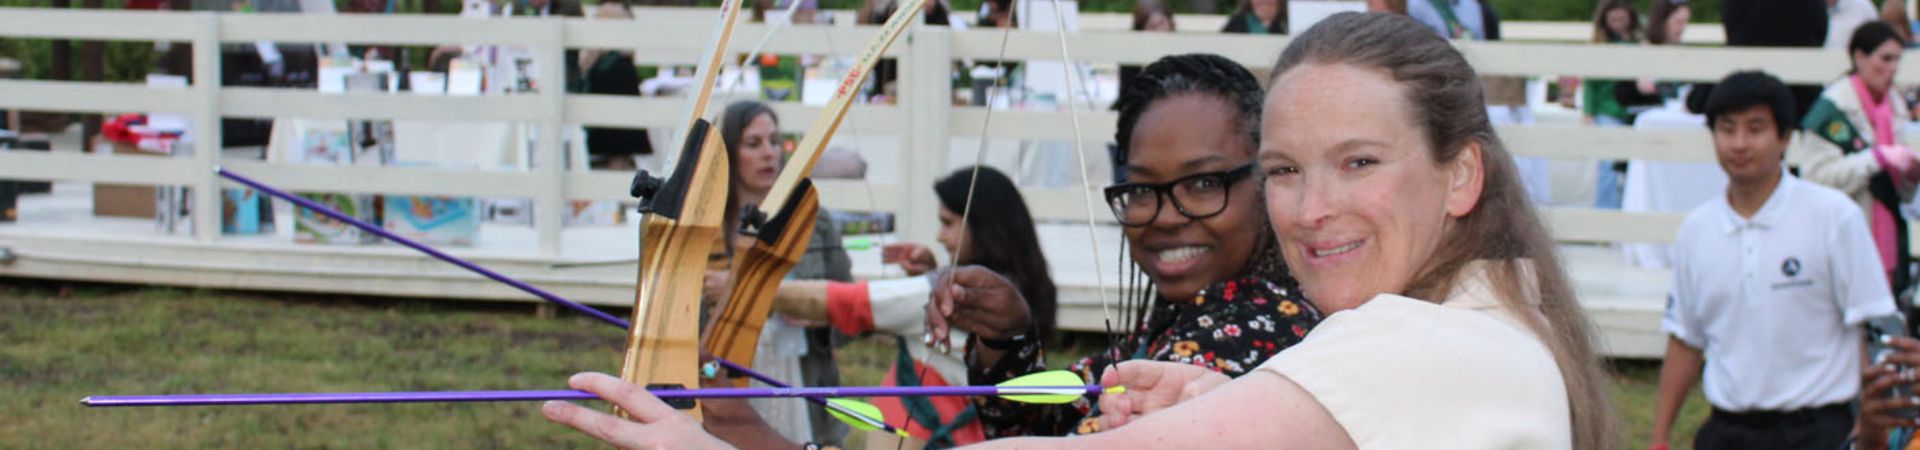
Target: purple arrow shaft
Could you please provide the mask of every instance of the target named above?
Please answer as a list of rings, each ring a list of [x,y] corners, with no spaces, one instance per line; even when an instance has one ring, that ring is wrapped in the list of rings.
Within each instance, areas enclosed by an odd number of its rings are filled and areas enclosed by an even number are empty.
[[[351,393],[295,393],[113,396],[97,396],[83,399],[81,403],[91,407],[171,406],[376,403],[481,402],[563,400],[595,400],[597,396],[588,392],[576,390],[528,390],[520,391],[373,392]],[[1005,389],[1029,394],[1040,391],[1070,392],[1096,394],[1102,390],[1098,385],[1079,386],[1003,388],[995,386],[883,387],[736,388],[686,389],[652,390],[652,395],[662,399],[742,398],[799,397],[807,398],[1000,395]]]
[[[84,398],[81,403],[91,407],[233,405],[298,404],[375,403],[466,402],[527,401],[552,400],[594,400],[599,398],[588,392],[573,390],[540,390],[532,391],[404,392],[328,393],[248,394],[172,395],[118,396],[100,396]]]
[[[826,409],[835,411],[890,433],[899,434],[897,428],[877,418],[847,409],[840,405],[834,404],[821,397],[803,397],[806,401],[816,404]],[[715,357],[713,361],[731,370],[738,372],[775,388],[790,388],[792,387],[772,377],[757,372],[726,359]]]
[[[599,310],[564,298],[540,288],[443,252],[419,242],[400,236],[316,202],[292,194],[219,167],[217,174],[231,180],[353,226],[494,280],[511,286],[547,301],[561,305],[626,329],[631,327],[629,322]],[[791,387],[774,378],[723,359],[715,359],[723,366],[778,389]],[[823,398],[807,397],[807,401],[856,417],[865,416],[828,403]],[[880,427],[890,432],[896,430],[881,422]],[[471,401],[496,401],[492,400],[466,400]]]
[[[236,182],[348,224],[483,276],[506,284],[543,299],[625,328],[630,328],[629,322],[591,307],[562,298],[549,292],[445,253],[426,245],[398,235],[310,200],[292,194],[218,167],[217,174]]]
[[[483,267],[458,257],[447,254],[424,244],[398,235],[305,198],[300,197],[221,168],[216,172],[223,177],[351,225],[494,280],[504,283],[540,298],[592,316],[623,328],[630,328],[629,322],[588,306],[563,298],[553,293]],[[773,378],[723,359],[718,361],[725,366],[774,387],[789,387]]]

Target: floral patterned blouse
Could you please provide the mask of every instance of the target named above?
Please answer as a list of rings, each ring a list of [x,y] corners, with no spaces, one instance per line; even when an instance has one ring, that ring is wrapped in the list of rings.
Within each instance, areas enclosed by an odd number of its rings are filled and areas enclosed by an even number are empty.
[[[1106,368],[1116,363],[1114,355],[1126,355],[1119,360],[1142,359],[1194,364],[1235,378],[1254,369],[1271,356],[1301,341],[1307,332],[1323,318],[1320,312],[1300,295],[1297,286],[1285,286],[1251,276],[1213,284],[1188,301],[1158,301],[1141,327],[1108,350],[1082,359],[1068,367],[1088,380],[1098,380]],[[1020,403],[989,396],[974,397],[976,407],[988,438],[1019,436],[1054,436],[1098,432],[1096,396],[1090,395],[1068,405],[1041,405]],[[1005,354],[990,368],[969,364],[970,384],[991,385],[1045,369],[1041,343],[1034,341]]]

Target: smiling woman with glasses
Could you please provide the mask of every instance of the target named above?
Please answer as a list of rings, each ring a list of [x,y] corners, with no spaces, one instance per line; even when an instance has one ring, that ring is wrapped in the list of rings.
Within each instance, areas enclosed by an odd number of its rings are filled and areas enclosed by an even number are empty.
[[[1120,180],[1105,190],[1106,201],[1122,226],[1127,253],[1134,264],[1122,269],[1129,296],[1121,301],[1122,317],[1110,329],[1124,335],[1110,341],[1111,347],[1068,366],[1090,380],[1097,380],[1107,368],[1120,361],[1143,359],[1198,365],[1232,377],[1244,374],[1277,352],[1298,342],[1321,318],[1316,308],[1302,297],[1284,267],[1262,211],[1260,183],[1247,182],[1255,173],[1254,155],[1262,94],[1256,79],[1241,65],[1216,55],[1194,54],[1167,57],[1146,67],[1129,83],[1115,106],[1119,116],[1114,157]],[[966,347],[970,384],[992,384],[1044,369],[1039,341],[993,338],[1018,335],[1022,321],[1005,318],[1018,296],[976,295],[942,297],[936,292],[935,304],[946,301],[951,308],[929,306],[928,327],[936,341],[946,338],[948,327],[972,333],[978,344]],[[1033,405],[983,397],[974,401],[989,437],[1084,434],[1099,430],[1093,397],[1068,405]],[[988,271],[962,268],[950,276],[963,287],[997,282]]]

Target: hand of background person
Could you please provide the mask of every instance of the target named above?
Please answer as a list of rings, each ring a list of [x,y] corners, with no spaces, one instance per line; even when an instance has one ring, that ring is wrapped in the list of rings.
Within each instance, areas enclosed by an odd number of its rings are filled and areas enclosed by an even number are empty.
[[[619,406],[631,417],[631,421],[568,402],[550,401],[542,405],[542,414],[551,421],[567,425],[581,432],[621,449],[728,449],[732,447],[703,431],[701,423],[665,404],[641,387],[605,374],[588,372],[575,375],[568,380],[569,387],[594,393],[602,399]]]
[[[1916,181],[1920,181],[1920,155],[1903,145],[1892,144],[1888,145],[1876,145],[1872,148],[1877,158],[1882,164],[1882,170],[1904,186],[1912,186]]]
[[[986,268],[977,266],[962,266],[945,272],[935,278],[933,293],[926,307],[926,328],[932,339],[929,343],[946,343],[952,329],[963,330],[979,338],[1001,340],[1026,332],[1032,328],[1031,313],[1023,296],[1010,280]]]
[[[885,245],[882,249],[883,263],[900,265],[909,276],[917,276],[934,270],[938,265],[935,255],[929,247],[916,243],[893,243]]]
[[[1651,95],[1658,93],[1658,86],[1656,82],[1651,79],[1642,78],[1636,81],[1636,88],[1640,94]]]
[[[1899,154],[1907,159],[1905,165],[1907,170],[1903,172],[1905,185],[1910,186],[1920,182],[1920,154],[1909,148],[1903,145],[1896,146]]]
[[[1230,381],[1226,375],[1195,365],[1160,361],[1135,360],[1123,362],[1105,371],[1100,380],[1102,387],[1125,386],[1125,391],[1117,394],[1103,393],[1099,399],[1101,430],[1109,430],[1123,426],[1143,416],[1199,396]]]
[[[1910,337],[1897,337],[1889,344],[1894,350],[1883,363],[1871,365],[1862,371],[1861,385],[1860,416],[1857,421],[1859,429],[1859,439],[1855,448],[1877,450],[1886,449],[1888,432],[1894,428],[1920,425],[1919,419],[1896,416],[1895,410],[1920,407],[1920,402],[1911,394],[1901,398],[1891,397],[1896,386],[1913,386],[1916,379],[1916,368],[1920,368],[1920,341]]]
[[[1559,90],[1558,103],[1562,106],[1569,109],[1577,109],[1576,101],[1580,80],[1572,77],[1562,77],[1557,80]]]

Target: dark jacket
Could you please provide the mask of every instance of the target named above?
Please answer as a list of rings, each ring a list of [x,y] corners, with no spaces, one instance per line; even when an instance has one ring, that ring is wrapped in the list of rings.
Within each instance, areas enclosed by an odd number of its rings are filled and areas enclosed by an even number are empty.
[[[632,58],[618,52],[602,53],[586,71],[572,90],[583,93],[639,96],[639,78]],[[587,150],[593,155],[617,155],[652,154],[653,150],[646,130],[626,128],[589,127],[585,129]],[[577,61],[578,57],[571,57],[569,61]]]
[[[1728,0],[1720,6],[1727,46],[1802,47],[1822,47],[1828,32],[1828,17],[1826,3],[1821,0]],[[1797,116],[1804,117],[1823,89],[1818,85],[1790,85],[1790,89],[1796,99]]]

